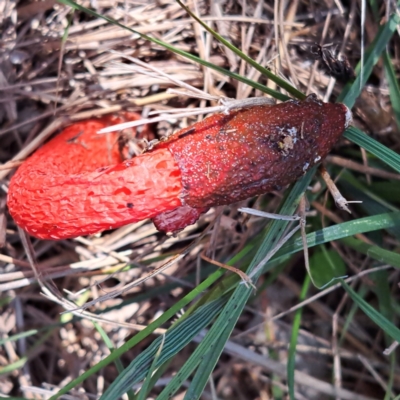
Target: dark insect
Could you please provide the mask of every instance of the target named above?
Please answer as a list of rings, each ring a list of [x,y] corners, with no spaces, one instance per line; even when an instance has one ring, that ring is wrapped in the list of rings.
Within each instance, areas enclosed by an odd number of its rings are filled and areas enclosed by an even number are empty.
[[[335,53],[335,51],[331,49],[332,45],[331,44],[322,46],[315,44],[311,48],[311,54],[317,59],[321,62],[324,68],[329,75],[345,83],[355,78],[355,73],[348,60],[344,55],[340,55],[340,60]]]

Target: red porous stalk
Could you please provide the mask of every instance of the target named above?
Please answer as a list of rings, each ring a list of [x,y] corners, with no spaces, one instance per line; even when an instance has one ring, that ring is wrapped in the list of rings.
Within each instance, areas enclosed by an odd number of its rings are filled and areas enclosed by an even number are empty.
[[[40,149],[20,167],[10,183],[8,202],[10,212],[17,223],[34,236],[47,239],[59,239],[94,233],[151,217],[159,229],[166,231],[176,231],[196,221],[201,212],[212,206],[229,204],[282,187],[298,179],[310,168],[325,157],[350,123],[352,114],[345,105],[319,102],[313,95],[302,101],[291,101],[275,105],[265,105],[233,110],[226,114],[217,114],[176,133],[153,150],[125,162],[120,162],[116,146],[117,135],[99,136],[96,131],[107,125],[118,123],[115,119],[92,120],[72,125]]]

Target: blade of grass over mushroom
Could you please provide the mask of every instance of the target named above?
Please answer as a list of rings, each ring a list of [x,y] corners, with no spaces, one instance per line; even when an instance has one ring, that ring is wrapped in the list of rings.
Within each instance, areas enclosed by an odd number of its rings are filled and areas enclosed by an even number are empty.
[[[343,288],[348,294],[351,298],[363,311],[371,320],[375,323],[387,334],[396,341],[400,342],[400,329],[393,324],[379,312],[371,306],[363,299],[348,285],[343,281],[341,283]]]
[[[350,108],[352,108],[356,100],[360,94],[370,76],[373,68],[378,61],[381,55],[385,50],[387,45],[395,32],[400,21],[400,16],[396,14],[392,14],[387,22],[380,28],[378,33],[374,40],[366,51],[365,61],[363,66],[359,64],[356,68],[357,76],[354,82],[346,86],[338,97],[337,102],[341,102],[345,104]],[[363,67],[362,81],[360,71]]]
[[[226,47],[231,50],[250,65],[254,68],[273,81],[279,86],[284,89],[295,97],[299,99],[303,99],[307,96],[298,90],[285,80],[277,76],[267,69],[263,67],[254,60],[248,56],[235,46],[224,38],[219,34],[211,28],[204,22],[184,4],[180,0],[176,0],[177,3],[194,19],[207,31],[216,39]]]
[[[197,366],[199,366],[188,390],[191,395],[190,399],[196,399],[200,397],[208,378],[213,370],[223,350],[225,344],[228,339],[252,292],[252,288],[248,288],[244,285],[238,285],[225,306],[218,318],[213,324],[202,341],[181,369],[179,373],[173,378],[160,395],[158,399],[163,400],[169,399],[172,395],[190,375]],[[280,220],[273,220],[269,225],[264,240],[246,273],[251,273],[280,240],[289,222]],[[290,215],[294,213],[300,201],[300,199],[307,187],[315,171],[314,167],[301,179],[295,183],[284,201],[279,213],[286,215]],[[256,282],[261,273],[261,269],[254,277]]]
[[[368,136],[357,128],[352,126],[347,129],[344,134],[344,137],[363,148],[380,159],[382,161],[399,173],[400,173],[400,155],[395,152],[372,138]]]
[[[253,81],[241,75],[220,67],[212,63],[206,61],[196,56],[171,45],[160,40],[139,32],[124,25],[117,21],[78,4],[71,0],[57,0],[63,4],[69,6],[75,9],[105,20],[113,24],[129,31],[144,39],[161,46],[166,49],[172,52],[195,62],[199,64],[212,69],[232,78],[248,85],[279,100],[284,101],[289,100],[289,97],[277,91],[271,89],[263,85]]]

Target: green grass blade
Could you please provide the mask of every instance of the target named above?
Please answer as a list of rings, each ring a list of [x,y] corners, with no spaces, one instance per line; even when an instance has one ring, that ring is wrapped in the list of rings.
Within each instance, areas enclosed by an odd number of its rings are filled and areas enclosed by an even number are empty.
[[[351,236],[361,233],[365,233],[377,230],[386,229],[400,225],[400,212],[391,212],[357,219],[335,225],[307,234],[307,247],[312,247],[321,244]],[[286,255],[302,250],[303,247],[302,238],[296,238],[288,241],[277,254],[277,256]]]
[[[349,127],[345,132],[344,137],[363,148],[380,159],[397,172],[400,173],[400,155],[395,152],[387,147],[381,144],[361,131],[355,127]]]
[[[348,293],[352,300],[356,303],[372,321],[376,324],[388,335],[393,339],[399,342],[400,340],[400,329],[393,324],[380,313],[371,306],[363,299],[348,285],[343,281],[341,283],[344,290]]]
[[[54,400],[67,393],[72,389],[106,366],[114,361],[147,337],[156,329],[173,317],[184,307],[191,302],[221,276],[223,275],[224,271],[219,270],[210,276],[182,299],[179,301],[172,307],[166,311],[156,320],[149,325],[143,330],[139,332],[122,346],[116,349],[108,356],[66,385],[50,398],[50,400]]]
[[[359,308],[357,304],[353,302],[350,309],[347,313],[344,325],[343,326],[340,333],[339,344],[340,348],[342,346],[346,340],[347,334],[351,327],[351,324],[355,321],[355,317],[357,312]],[[369,289],[366,285],[362,284],[361,284],[359,290],[358,288],[358,293],[361,298],[363,298],[368,294],[370,290]]]
[[[112,342],[105,331],[104,330],[97,322],[94,321],[92,322],[96,329],[99,333],[110,352],[114,352],[115,348]],[[116,359],[115,361],[115,365],[119,373],[120,373],[124,370],[122,363],[120,359]]]
[[[216,357],[213,351],[208,351],[202,358],[198,358],[199,362],[201,359],[201,363],[196,371],[188,390],[185,395],[184,400],[192,400],[200,398],[207,383],[210,377],[210,369],[212,370],[215,366],[216,362],[218,362],[219,356]],[[223,347],[229,338],[229,332],[225,331],[217,338],[215,343],[215,347]],[[156,400],[161,400],[161,398]]]
[[[366,52],[364,65],[363,66],[363,75],[360,74],[361,67],[360,63],[356,68],[357,76],[354,82],[346,86],[336,101],[346,104],[350,108],[352,108],[355,102],[365,85],[371,73],[373,68],[386,48],[386,47],[397,28],[397,26],[400,22],[400,16],[396,14],[392,14],[387,22],[382,26],[381,26],[377,35]]]
[[[203,306],[181,322],[175,325],[165,333],[165,340],[160,354],[156,362],[156,368],[160,366],[172,357],[190,342],[198,333],[197,329],[202,330],[210,323],[221,310],[227,298],[223,297]],[[128,391],[133,385],[145,378],[161,345],[162,338],[160,337],[153,341],[149,347],[137,357],[131,363],[117,378],[104,393],[101,397],[102,400],[113,400],[118,398]]]
[[[279,86],[286,90],[290,94],[299,99],[303,99],[307,96],[298,90],[285,80],[277,76],[267,69],[263,67],[254,60],[248,56],[239,49],[216,32],[212,29],[187,7],[180,0],[176,0],[179,5],[194,19],[207,31],[216,39],[226,47],[232,51],[254,68],[264,75],[273,81]]]
[[[349,237],[341,240],[344,244],[356,250],[362,254],[366,255],[380,262],[391,265],[397,268],[400,268],[400,254],[393,251],[388,250],[375,245],[371,245],[364,242],[358,239]]]
[[[222,276],[227,272],[223,269],[219,269],[208,276],[206,280],[204,281],[168,310],[164,312],[161,316],[142,331],[137,334],[126,343],[100,362],[66,385],[57,393],[51,397],[51,400],[55,400],[84,381],[104,367],[114,361],[123,354],[151,334],[154,330],[173,317],[183,308],[191,302],[208,288]],[[237,280],[232,282],[229,275],[227,279],[232,283],[225,291],[224,290],[218,298],[228,291],[233,285],[237,284]],[[236,262],[241,257],[240,253],[232,259],[232,263]],[[183,319],[189,315],[191,309],[189,309],[181,319]],[[225,285],[226,288],[229,285]]]
[[[144,384],[141,388],[140,391],[137,396],[137,397],[143,392],[145,395],[144,399],[153,398],[148,396],[150,396],[150,392],[155,386],[157,382],[162,376],[170,366],[172,360],[169,360],[162,365],[158,367],[151,377],[148,383],[146,392],[144,389]],[[139,398],[135,398],[135,400],[139,400]]]
[[[31,330],[30,330],[18,333],[14,335],[6,337],[0,339],[0,346],[2,346],[6,343],[15,341],[32,336],[44,330],[44,329],[38,330],[40,329],[33,329]]]
[[[395,212],[400,211],[398,208],[381,198],[379,196],[378,192],[370,189],[369,185],[365,183],[347,171],[345,171],[341,176],[340,182],[338,186],[344,198],[362,201],[362,203],[354,207],[358,213],[362,209],[366,215],[375,215],[390,212]],[[400,237],[400,225],[392,228],[388,228],[388,233],[395,237]],[[392,183],[386,182],[390,185]]]
[[[376,22],[378,23],[379,21],[378,16],[379,18],[379,8],[380,4],[378,4],[378,0],[369,0],[369,4],[372,10],[375,17]]]
[[[105,344],[111,353],[115,351],[115,347],[113,343],[104,330],[97,322],[93,321],[92,322],[94,326],[101,336]],[[124,368],[120,359],[121,358],[117,358],[114,363],[117,369],[118,373],[123,373],[121,372],[125,369]],[[134,398],[134,394],[132,390],[128,390],[128,396],[129,400],[135,399]]]
[[[378,300],[379,307],[379,311],[387,320],[391,321],[395,320],[395,317],[391,302],[392,298],[389,273],[386,269],[385,271],[378,271],[371,276],[375,284],[374,291]],[[395,372],[397,365],[395,351],[390,356],[390,373],[389,378],[387,384],[387,389],[385,395],[385,399],[390,400],[393,396],[393,381]],[[392,344],[389,336],[385,334],[385,341],[387,348]]]
[[[148,370],[145,380],[139,393],[137,397],[137,400],[146,400],[147,395],[150,391],[154,383],[151,378],[152,378],[153,374],[156,373],[157,369],[157,365],[165,342],[165,336],[164,334],[161,338],[161,342],[159,348],[156,353],[152,363],[149,369]]]
[[[400,87],[399,82],[394,69],[393,64],[389,55],[387,51],[383,51],[383,59],[386,76],[388,83],[389,91],[391,102],[395,117],[398,129],[400,129]]]
[[[29,360],[38,348],[40,348],[54,332],[53,333],[54,329],[50,329],[41,336],[35,342],[28,350],[25,356],[22,357],[16,361],[12,363],[4,365],[5,366],[0,366],[0,376],[3,375],[9,374],[18,369],[22,368]]]

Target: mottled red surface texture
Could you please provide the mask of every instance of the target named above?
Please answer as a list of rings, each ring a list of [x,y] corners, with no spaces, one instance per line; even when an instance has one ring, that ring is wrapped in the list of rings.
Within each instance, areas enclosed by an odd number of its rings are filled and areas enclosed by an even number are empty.
[[[184,202],[192,207],[203,207],[230,204],[253,196],[280,188],[298,179],[310,168],[326,156],[345,130],[347,108],[343,104],[324,103],[319,101],[313,96],[309,96],[305,101],[291,101],[275,105],[256,106],[232,111],[227,115],[217,114],[176,133],[161,146],[170,150],[179,166],[182,176]]]
[[[35,237],[46,239],[62,239],[91,234],[153,217],[165,211],[172,210],[182,205],[179,196],[182,190],[180,171],[171,154],[167,149],[160,149],[121,163],[117,140],[118,134],[97,135],[97,131],[107,126],[123,122],[122,118],[105,117],[73,124],[34,153],[17,171],[11,180],[8,195],[8,208],[16,223]],[[137,119],[136,115],[128,114],[127,119]]]

